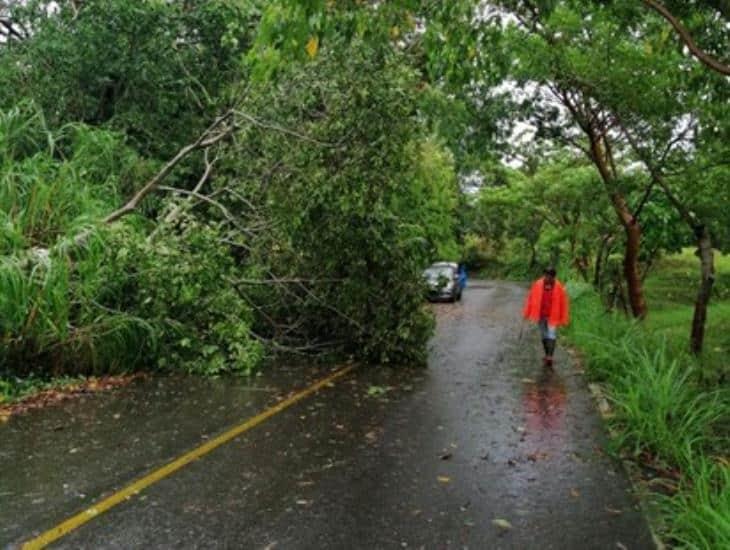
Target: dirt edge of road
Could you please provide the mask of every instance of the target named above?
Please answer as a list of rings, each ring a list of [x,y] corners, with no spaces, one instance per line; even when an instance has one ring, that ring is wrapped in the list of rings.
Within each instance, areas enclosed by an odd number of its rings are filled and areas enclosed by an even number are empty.
[[[95,377],[91,377],[35,392],[16,401],[0,405],[0,424],[6,422],[13,416],[23,414],[50,406],[54,406],[67,401],[91,394],[105,392],[126,386],[137,380],[151,376],[145,373],[135,373],[123,375]]]

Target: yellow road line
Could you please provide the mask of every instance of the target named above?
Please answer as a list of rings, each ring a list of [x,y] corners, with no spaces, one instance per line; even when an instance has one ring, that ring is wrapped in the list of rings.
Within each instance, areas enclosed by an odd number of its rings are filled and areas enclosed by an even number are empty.
[[[141,478],[108,497],[96,503],[89,508],[71,517],[33,539],[23,544],[23,550],[41,549],[117,505],[129,499],[146,488],[170,475],[190,463],[198,459],[275,415],[350,372],[354,367],[348,366],[339,370],[248,420],[174,460],[162,467]]]

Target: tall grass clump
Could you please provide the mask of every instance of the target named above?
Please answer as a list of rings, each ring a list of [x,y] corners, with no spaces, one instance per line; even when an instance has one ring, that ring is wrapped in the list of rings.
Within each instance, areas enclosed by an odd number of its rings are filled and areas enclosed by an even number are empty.
[[[667,526],[667,538],[675,546],[685,548],[698,548],[710,550],[730,547],[730,464],[703,458],[694,462],[693,471],[688,475],[684,485],[676,496],[663,498],[664,508],[664,519]]]
[[[672,472],[680,478],[677,495],[659,498],[664,524],[664,534],[668,541],[689,548],[726,548],[730,539],[730,471],[725,454],[730,447],[730,389],[706,383],[701,362],[689,355],[680,342],[671,342],[662,332],[646,330],[645,326],[616,313],[606,311],[597,295],[569,287],[573,297],[571,326],[566,335],[583,354],[589,377],[602,383],[613,406],[612,429],[614,449],[656,472]]]
[[[650,350],[643,346],[638,349],[625,349],[623,355],[626,366],[623,373],[612,380],[612,398],[615,408],[618,422],[622,424],[619,439],[620,443],[634,455],[649,451],[658,460],[687,469],[691,468],[693,458],[722,445],[721,423],[730,417],[730,396],[725,389],[707,390],[698,385],[699,374],[696,367],[685,358],[671,357],[665,342],[661,339],[654,350]]]

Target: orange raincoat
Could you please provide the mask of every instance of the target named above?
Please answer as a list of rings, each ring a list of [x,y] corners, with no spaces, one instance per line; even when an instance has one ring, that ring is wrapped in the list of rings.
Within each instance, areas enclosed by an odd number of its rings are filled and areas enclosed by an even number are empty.
[[[562,284],[556,280],[554,281],[551,309],[548,319],[548,326],[560,326],[567,325],[569,321],[569,303],[567,294]],[[534,322],[539,322],[541,314],[541,306],[543,291],[544,278],[541,278],[533,284],[527,297],[523,311],[523,317]]]

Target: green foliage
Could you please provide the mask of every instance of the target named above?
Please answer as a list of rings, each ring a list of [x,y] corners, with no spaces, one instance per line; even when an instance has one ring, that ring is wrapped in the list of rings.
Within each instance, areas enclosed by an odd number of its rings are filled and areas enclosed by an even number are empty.
[[[198,1],[188,2],[128,2],[124,0],[91,0],[83,2],[77,12],[64,5],[59,9],[51,9],[55,2],[37,1],[16,7],[17,20],[34,29],[32,37],[3,51],[0,59],[0,109],[11,107],[20,97],[32,99],[41,106],[54,129],[68,122],[81,122],[93,125],[105,124],[124,133],[127,139],[142,152],[169,155],[215,115],[222,92],[240,75],[239,59],[251,44],[252,23],[258,19],[255,2]]]
[[[414,151],[409,153],[414,159],[414,173],[410,188],[407,194],[395,196],[393,210],[400,213],[404,217],[404,222],[421,229],[422,236],[427,243],[433,260],[459,261],[461,255],[457,241],[456,223],[459,191],[453,157],[448,149],[439,144],[434,138],[430,138],[413,146]]]
[[[565,272],[574,268],[584,280],[588,279],[588,271],[597,243],[604,234],[614,231],[611,212],[595,170],[574,156],[566,155],[550,159],[537,167],[533,173],[506,171],[500,185],[484,185],[479,193],[471,217],[472,243],[478,243],[480,238],[489,246],[484,247],[481,263],[490,265],[491,273],[521,278],[530,277],[540,272],[546,263],[555,263]]]
[[[203,222],[192,215],[184,215],[173,229],[166,227],[151,240],[128,230],[114,228],[106,232],[105,257],[96,275],[99,302],[109,310],[125,311],[144,319],[155,327],[157,345],[148,361],[164,369],[180,369],[199,374],[215,375],[231,372],[250,374],[259,364],[263,355],[262,345],[251,335],[252,314],[250,306],[229,282],[238,272],[226,246],[221,241],[220,226]]]
[[[0,143],[24,144],[6,155],[0,167],[0,214],[2,221],[2,239],[0,247],[4,255],[0,264],[0,321],[3,345],[0,357],[0,369],[18,374],[39,373],[85,372],[98,369],[115,370],[137,345],[136,339],[149,332],[150,327],[141,320],[127,314],[107,315],[94,305],[93,295],[87,291],[84,275],[90,265],[98,260],[98,243],[92,236],[88,249],[80,250],[56,245],[83,228],[106,209],[106,201],[117,200],[116,181],[112,175],[93,186],[88,183],[87,174],[105,174],[105,168],[115,168],[115,174],[124,174],[126,166],[135,162],[135,156],[120,145],[117,137],[104,131],[77,126],[56,135],[46,129],[40,112],[30,104],[21,104],[16,108],[0,114]],[[56,155],[66,148],[68,155],[67,160],[58,160]]]
[[[710,449],[715,445],[722,446],[722,439],[718,439],[720,425],[730,414],[730,393],[721,391],[698,391],[696,385],[698,372],[689,367],[686,357],[670,357],[666,345],[660,344],[656,350],[608,347],[610,351],[627,362],[626,371],[612,386],[614,404],[618,414],[618,422],[624,425],[618,442],[638,455],[642,450],[651,449],[659,459],[672,464],[688,465],[703,449]],[[635,344],[624,340],[622,346]]]
[[[142,219],[133,217],[115,227],[100,231],[92,229],[101,217],[122,201],[122,193],[148,172],[147,164],[121,142],[119,135],[81,125],[68,126],[56,134],[45,129],[40,113],[29,105],[0,114],[0,143],[24,144],[7,153],[0,167],[0,208],[3,231],[0,271],[0,332],[3,344],[0,356],[0,373],[44,378],[47,374],[111,372],[155,365],[213,374],[229,371],[250,372],[262,359],[261,345],[251,338],[251,307],[228,286],[220,284],[221,277],[230,277],[235,266],[216,226],[187,216],[174,229],[166,227],[155,241],[148,240]],[[91,229],[82,247],[73,244],[75,235]]]
[[[661,534],[668,540],[686,547],[701,548],[723,547],[730,534],[727,518],[728,504],[728,465],[720,458],[730,443],[728,420],[730,416],[730,391],[707,379],[705,371],[694,358],[684,351],[682,344],[657,331],[603,310],[597,297],[588,286],[571,284],[572,306],[572,323],[567,335],[581,350],[590,376],[603,382],[613,404],[614,416],[610,421],[615,435],[614,446],[634,458],[651,459],[654,464],[666,469],[678,469],[681,475],[679,493],[673,496],[659,498],[664,523]]]
[[[305,66],[294,65],[279,73],[276,88],[267,87],[268,93],[253,92],[243,108],[265,120],[275,120],[305,137],[296,138],[253,127],[241,133],[246,145],[226,159],[230,181],[272,225],[252,243],[253,252],[269,272],[288,279],[304,278],[314,285],[310,294],[299,288],[275,289],[281,306],[269,313],[270,319],[301,319],[300,327],[289,336],[311,344],[335,343],[339,349],[366,361],[398,363],[425,362],[425,345],[433,323],[424,309],[420,273],[438,246],[453,247],[453,226],[446,215],[454,203],[454,177],[450,158],[434,144],[423,140],[417,121],[414,95],[419,80],[401,56],[371,50],[367,43],[342,44],[340,49],[322,48],[317,57]],[[426,161],[424,150],[437,154]],[[437,174],[425,174],[424,167],[436,170]],[[267,181],[263,189],[251,182]],[[274,335],[275,326],[264,329]],[[316,281],[335,281],[327,285]]]
[[[678,547],[710,549],[725,548],[730,545],[730,464],[714,462],[710,459],[701,458],[697,460],[689,477],[692,482],[687,482],[677,496],[664,499],[664,518],[667,528],[667,538]]]
[[[375,362],[422,362],[433,321],[423,305],[420,272],[432,258],[459,259],[455,213],[459,201],[454,157],[438,137],[427,137],[436,124],[418,116],[423,80],[402,41],[417,43],[411,9],[422,8],[414,1],[375,9],[357,4],[228,2],[144,3],[98,0],[52,10],[41,0],[14,7],[14,18],[35,29],[32,36],[1,51],[0,127],[2,240],[6,315],[4,368],[17,372],[98,372],[155,365],[201,373],[251,372],[272,349],[328,350]],[[132,195],[182,143],[189,143],[223,106],[233,104],[256,117],[241,125],[230,147],[217,153],[215,174],[204,185],[205,200],[159,195],[146,199],[133,215],[101,229],[98,222]],[[183,190],[192,188],[199,176],[200,156],[190,156],[168,179]],[[86,234],[82,247],[74,244],[78,234]],[[250,70],[262,78],[249,81]],[[280,278],[298,283],[274,284]]]

